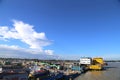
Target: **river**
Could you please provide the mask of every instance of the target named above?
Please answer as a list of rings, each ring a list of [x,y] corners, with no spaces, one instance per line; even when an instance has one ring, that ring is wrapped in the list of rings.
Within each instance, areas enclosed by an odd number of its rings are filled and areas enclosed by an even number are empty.
[[[82,74],[75,79],[73,80],[120,80],[120,62],[109,62],[107,67],[105,67],[105,70],[99,71],[89,71],[83,74]]]

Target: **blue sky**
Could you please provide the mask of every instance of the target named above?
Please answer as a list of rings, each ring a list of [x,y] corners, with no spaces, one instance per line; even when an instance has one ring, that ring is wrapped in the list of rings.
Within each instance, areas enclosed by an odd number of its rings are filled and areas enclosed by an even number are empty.
[[[118,0],[0,0],[0,47],[1,52],[0,54],[3,55],[7,54],[8,52],[3,51],[3,48],[6,49],[12,50],[11,54],[8,54],[13,56],[12,52],[13,53],[17,54],[18,57],[21,54],[16,52],[17,48],[18,52],[22,50],[22,53],[32,54],[37,55],[35,54],[55,55],[60,56],[66,58],[76,59],[82,56],[98,57],[99,56],[107,58],[120,58],[120,36],[119,38],[120,32],[120,1]]]

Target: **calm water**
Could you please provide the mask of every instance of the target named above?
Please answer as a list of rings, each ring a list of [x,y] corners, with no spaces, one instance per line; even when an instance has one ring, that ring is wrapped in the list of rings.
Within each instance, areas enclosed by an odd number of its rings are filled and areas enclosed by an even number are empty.
[[[109,62],[107,67],[106,70],[100,71],[89,71],[84,74],[82,74],[74,80],[120,80],[120,62]]]

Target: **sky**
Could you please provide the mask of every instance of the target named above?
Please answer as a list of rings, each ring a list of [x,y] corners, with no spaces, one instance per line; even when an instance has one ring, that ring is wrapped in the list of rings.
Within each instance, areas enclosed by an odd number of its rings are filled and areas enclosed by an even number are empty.
[[[0,0],[0,56],[5,57],[17,57],[26,58],[24,57],[31,58],[50,59],[54,58],[59,59],[78,59],[81,57],[103,57],[107,59],[119,59],[120,57],[120,0]]]

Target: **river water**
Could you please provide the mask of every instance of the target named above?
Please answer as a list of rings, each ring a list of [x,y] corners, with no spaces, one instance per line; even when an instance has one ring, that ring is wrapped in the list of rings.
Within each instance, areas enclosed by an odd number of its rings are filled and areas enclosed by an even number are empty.
[[[120,62],[109,62],[107,67],[105,67],[105,70],[101,71],[89,71],[83,74],[82,74],[75,79],[73,80],[120,80]]]

